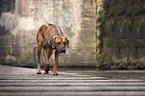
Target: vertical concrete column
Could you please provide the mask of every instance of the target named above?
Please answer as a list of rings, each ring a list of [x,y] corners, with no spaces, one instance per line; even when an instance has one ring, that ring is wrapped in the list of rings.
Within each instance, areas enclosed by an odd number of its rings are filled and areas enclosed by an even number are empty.
[[[97,52],[100,54],[102,52],[103,46],[103,31],[102,27],[104,23],[104,13],[103,4],[103,0],[98,0],[96,1],[97,11],[97,22],[96,20],[97,24]]]

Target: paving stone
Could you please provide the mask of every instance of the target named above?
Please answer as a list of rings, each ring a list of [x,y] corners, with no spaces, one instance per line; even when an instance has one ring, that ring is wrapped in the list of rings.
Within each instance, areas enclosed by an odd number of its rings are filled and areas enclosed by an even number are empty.
[[[66,70],[60,71],[58,76],[53,76],[51,70],[50,74],[36,74],[37,69],[25,68],[19,67],[15,67],[3,65],[0,65],[0,96],[50,96],[99,96],[144,96],[145,92],[145,79],[134,78],[134,79],[129,78],[125,79],[121,78],[114,79],[116,78],[112,78],[97,76],[92,76],[91,74],[97,73],[97,74],[101,73],[105,74],[122,73],[145,73],[145,71],[70,71],[64,71]],[[88,76],[87,72],[88,73],[90,74]],[[44,70],[41,71],[44,72]]]

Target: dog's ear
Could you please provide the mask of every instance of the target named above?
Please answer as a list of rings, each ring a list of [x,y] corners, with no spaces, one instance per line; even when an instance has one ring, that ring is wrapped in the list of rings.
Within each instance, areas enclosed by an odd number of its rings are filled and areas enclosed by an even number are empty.
[[[69,47],[69,41],[65,36],[65,38],[67,42],[66,44],[68,45],[66,45],[68,49]]]
[[[53,49],[55,48],[55,42],[56,36],[54,39],[53,37],[50,41],[50,43]]]

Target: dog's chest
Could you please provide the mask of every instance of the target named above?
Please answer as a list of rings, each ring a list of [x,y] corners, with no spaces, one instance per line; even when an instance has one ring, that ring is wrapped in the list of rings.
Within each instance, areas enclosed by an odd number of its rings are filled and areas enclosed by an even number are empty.
[[[51,44],[50,46],[46,40],[44,40],[42,45],[44,49],[46,49],[51,48]]]

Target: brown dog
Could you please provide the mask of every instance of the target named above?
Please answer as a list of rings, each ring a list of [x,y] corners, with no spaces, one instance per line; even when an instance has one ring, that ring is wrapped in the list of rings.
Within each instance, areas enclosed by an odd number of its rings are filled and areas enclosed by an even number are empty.
[[[49,59],[51,56],[53,52],[54,49],[55,51],[55,60],[53,70],[53,75],[58,75],[57,68],[58,61],[59,55],[59,53],[65,53],[66,51],[66,46],[69,47],[69,40],[65,37],[63,35],[61,30],[57,25],[51,24],[45,24],[41,26],[38,31],[37,36],[37,42],[38,46],[37,51],[38,58],[37,63],[37,74],[41,74],[40,63],[40,58],[41,50],[43,47],[43,51],[45,59],[45,74],[48,74],[50,69]],[[47,54],[47,50],[48,48],[48,52]]]

